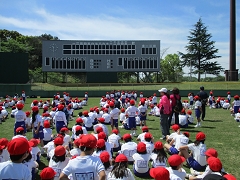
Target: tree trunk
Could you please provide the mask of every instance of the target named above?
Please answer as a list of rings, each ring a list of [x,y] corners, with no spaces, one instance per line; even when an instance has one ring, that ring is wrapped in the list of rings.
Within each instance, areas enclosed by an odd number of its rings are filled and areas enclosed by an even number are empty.
[[[200,82],[201,74],[200,70],[200,66],[201,62],[199,58],[198,63],[198,82]]]

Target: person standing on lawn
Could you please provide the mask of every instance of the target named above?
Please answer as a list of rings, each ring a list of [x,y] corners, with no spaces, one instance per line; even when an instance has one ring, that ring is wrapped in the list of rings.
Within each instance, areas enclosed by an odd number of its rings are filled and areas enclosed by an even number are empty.
[[[208,100],[208,94],[204,91],[204,87],[202,86],[200,87],[200,91],[201,92],[197,93],[197,96],[201,97],[200,98],[200,100],[202,104],[202,115],[201,119],[204,120],[205,118],[206,111],[206,107]]]
[[[172,110],[171,114],[169,118],[168,125],[169,123],[169,129],[171,126],[171,124],[173,113],[174,115],[175,124],[177,124],[179,125],[179,112],[174,111],[174,109],[177,103],[177,100],[181,101],[181,96],[179,94],[179,89],[175,87],[172,89],[172,94],[170,96],[171,102],[171,106]]]

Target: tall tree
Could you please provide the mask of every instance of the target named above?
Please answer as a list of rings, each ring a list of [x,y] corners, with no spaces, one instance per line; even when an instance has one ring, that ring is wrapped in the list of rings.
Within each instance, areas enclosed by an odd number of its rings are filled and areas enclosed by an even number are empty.
[[[199,82],[201,78],[201,74],[207,73],[208,74],[219,75],[219,73],[224,69],[216,62],[218,61],[210,61],[213,59],[221,57],[215,54],[218,53],[218,49],[216,49],[214,45],[215,43],[216,42],[211,40],[212,36],[208,31],[206,26],[205,26],[200,17],[198,22],[194,25],[194,30],[193,28],[190,32],[190,36],[188,36],[189,43],[185,47],[185,48],[187,52],[186,54],[179,52],[179,54],[182,60],[181,62],[183,66],[187,66],[194,70],[190,73],[197,74],[198,74],[198,80]]]
[[[163,82],[167,80],[173,82],[181,81],[180,80],[183,74],[183,72],[180,59],[178,55],[176,54],[168,54],[165,58],[160,61],[160,70],[161,68],[160,75],[160,81]]]

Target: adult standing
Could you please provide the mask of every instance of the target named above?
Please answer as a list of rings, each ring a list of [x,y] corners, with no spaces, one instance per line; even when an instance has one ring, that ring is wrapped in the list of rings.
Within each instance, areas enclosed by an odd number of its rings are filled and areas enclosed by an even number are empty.
[[[201,97],[200,98],[200,100],[202,104],[202,115],[201,119],[204,120],[206,111],[206,106],[208,99],[208,94],[204,91],[204,87],[202,86],[200,87],[200,91],[201,92],[197,93],[197,96]]]
[[[174,114],[174,118],[175,122],[174,124],[178,124],[179,126],[179,112],[174,111],[174,109],[177,104],[177,100],[181,101],[181,96],[179,94],[179,89],[175,87],[172,89],[172,94],[170,96],[171,101],[171,105],[172,111],[170,116],[169,119],[168,124],[169,122],[169,128],[171,127],[171,123],[173,114]]]
[[[160,124],[162,132],[162,138],[160,139],[166,139],[166,136],[170,134],[169,129],[169,127],[168,120],[172,110],[170,102],[170,97],[168,93],[167,94],[167,89],[165,88],[161,88],[163,89],[157,90],[160,92],[161,98],[160,103],[159,101],[160,118]]]

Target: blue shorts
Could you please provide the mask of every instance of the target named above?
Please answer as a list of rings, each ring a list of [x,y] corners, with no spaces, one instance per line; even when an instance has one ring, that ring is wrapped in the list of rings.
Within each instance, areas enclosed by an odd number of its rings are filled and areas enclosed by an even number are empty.
[[[84,128],[85,127],[87,131],[93,131],[93,126],[89,127],[86,127],[84,124]]]
[[[186,161],[187,161],[191,168],[195,169],[193,170],[201,171],[205,171],[206,166],[201,166],[193,157],[189,157]]]
[[[111,123],[111,125],[117,128],[118,128],[118,119],[113,119]]]
[[[212,100],[209,100],[209,104],[212,105]]]
[[[128,125],[130,129],[135,128],[136,128],[136,121],[135,117],[129,117],[128,120],[129,121]]]
[[[184,125],[179,124],[180,128],[187,128],[188,126],[189,121]],[[191,122],[190,124],[192,124]]]
[[[140,121],[145,121],[146,120],[146,116],[141,116],[147,114],[145,112],[141,112],[140,115]]]
[[[145,178],[150,177],[149,171],[150,169],[145,173],[138,173],[135,169],[135,167],[133,167],[134,173],[134,175],[140,178]]]
[[[14,128],[14,135],[16,135],[16,129],[19,127],[23,127],[24,129],[24,133],[26,133],[26,126],[24,121],[20,121],[22,122],[16,122]]]
[[[198,118],[200,118],[201,114],[201,111],[199,109],[195,109],[195,116]]]
[[[43,139],[44,138],[43,127],[44,126],[40,126],[39,128],[39,132],[37,134],[33,133],[33,138],[38,139]],[[34,127],[35,131],[37,128],[38,127]]]
[[[238,111],[240,107],[238,106],[234,106],[234,112],[235,114],[239,112]]]
[[[193,101],[190,101],[190,105],[193,105]]]
[[[56,124],[56,129],[57,133],[59,133],[61,129],[62,128],[67,126],[65,125],[64,121],[57,121]]]
[[[171,146],[169,150],[172,155],[175,154],[179,154],[179,152],[176,148],[172,146],[172,148]]]
[[[125,99],[122,98],[122,104],[125,104]]]
[[[123,124],[124,128],[124,129],[129,130],[131,130],[127,124]]]

